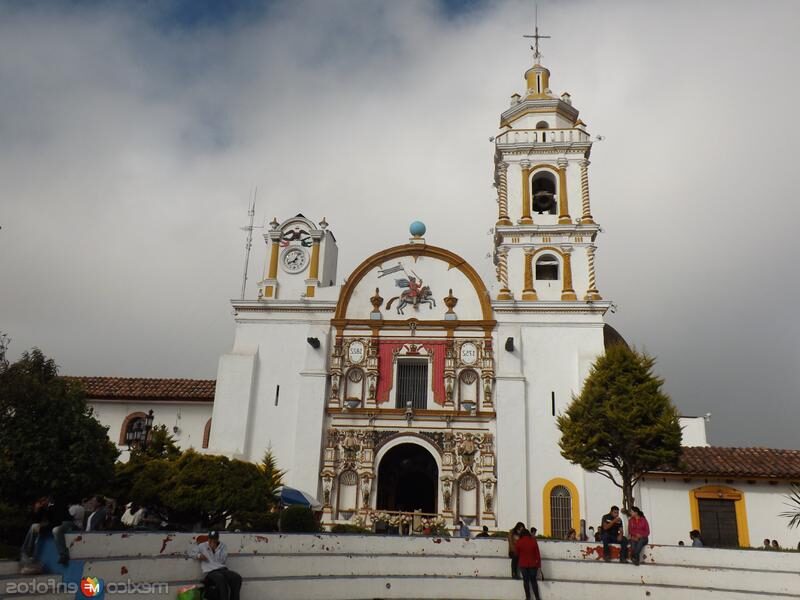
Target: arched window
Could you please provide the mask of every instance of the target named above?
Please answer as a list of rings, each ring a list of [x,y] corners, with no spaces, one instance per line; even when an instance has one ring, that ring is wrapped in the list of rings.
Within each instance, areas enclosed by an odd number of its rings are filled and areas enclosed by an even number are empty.
[[[580,515],[579,492],[573,483],[566,479],[560,478],[555,478],[546,483],[543,489],[543,515],[544,535],[559,538],[566,538],[570,529],[574,529],[579,533],[580,525]]]
[[[531,185],[532,210],[539,214],[557,214],[557,204],[556,197],[557,187],[556,178],[554,174],[548,171],[543,171],[539,170],[532,176]]]
[[[202,442],[202,448],[206,450],[209,446],[210,435],[211,429],[212,419],[208,419],[205,425],[204,430]]]
[[[144,428],[145,423],[147,416],[147,414],[143,412],[135,412],[128,415],[123,421],[121,428],[119,440],[119,445],[123,446],[127,444],[127,437],[129,432],[133,432],[138,428]]]
[[[536,125],[536,129],[548,129],[549,127],[547,121],[539,121]]]
[[[550,254],[544,254],[536,260],[535,276],[536,280],[559,280],[559,262],[557,258]]]
[[[572,514],[571,507],[572,501],[570,492],[565,486],[559,485],[552,488],[550,492],[550,520],[551,536],[558,538],[566,538],[569,531],[572,527]]]

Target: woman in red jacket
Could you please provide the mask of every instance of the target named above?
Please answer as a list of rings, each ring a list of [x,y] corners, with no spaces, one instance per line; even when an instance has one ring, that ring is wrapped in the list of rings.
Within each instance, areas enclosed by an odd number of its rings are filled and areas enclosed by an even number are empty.
[[[541,557],[537,541],[527,529],[523,528],[520,533],[520,538],[516,546],[516,551],[519,563],[518,563],[522,576],[526,600],[531,600],[531,589],[536,600],[540,600],[537,578],[538,571],[541,567]]]
[[[640,563],[640,556],[643,549],[648,544],[650,531],[648,522],[641,510],[635,506],[631,508],[631,516],[628,522],[628,532],[631,543],[631,560],[637,567]]]

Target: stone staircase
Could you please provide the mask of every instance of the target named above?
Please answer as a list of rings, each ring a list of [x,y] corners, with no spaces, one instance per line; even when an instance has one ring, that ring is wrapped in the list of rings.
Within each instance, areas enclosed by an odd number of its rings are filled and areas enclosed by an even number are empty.
[[[521,582],[511,579],[505,539],[450,540],[445,538],[346,535],[222,534],[222,539],[230,549],[229,566],[243,576],[242,600],[351,600],[408,599],[467,600],[472,599],[521,600],[524,596]],[[800,553],[765,552],[754,550],[720,550],[659,546],[648,548],[646,561],[640,566],[601,561],[602,548],[594,544],[541,541],[545,581],[539,583],[544,600],[611,598],[622,600],[705,600],[750,600],[754,598],[800,598]],[[107,584],[163,584],[162,589],[148,589],[126,594],[125,598],[174,599],[178,586],[198,582],[202,577],[198,562],[185,557],[197,540],[192,534],[96,534],[69,536],[72,558],[82,566],[82,576],[98,576]],[[61,596],[9,595],[0,588],[0,597],[18,600]],[[20,579],[4,565],[0,573],[3,583]]]

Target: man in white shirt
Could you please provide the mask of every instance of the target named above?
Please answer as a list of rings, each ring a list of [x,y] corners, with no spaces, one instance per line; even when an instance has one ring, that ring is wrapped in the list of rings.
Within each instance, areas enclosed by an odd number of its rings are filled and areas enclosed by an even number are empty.
[[[213,585],[218,591],[219,600],[239,600],[242,580],[240,575],[228,569],[225,564],[227,559],[227,549],[224,543],[219,541],[219,533],[211,530],[208,535],[208,541],[199,544],[195,558],[201,562],[201,569],[205,574],[204,585]]]

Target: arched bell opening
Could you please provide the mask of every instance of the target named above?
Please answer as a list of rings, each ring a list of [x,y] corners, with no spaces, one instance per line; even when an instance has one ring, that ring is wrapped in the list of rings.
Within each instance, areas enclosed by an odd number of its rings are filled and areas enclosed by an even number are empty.
[[[531,185],[532,211],[541,214],[545,214],[557,215],[557,202],[556,198],[557,188],[557,184],[555,175],[547,171],[538,171],[532,176]]]
[[[377,510],[412,512],[418,510],[424,513],[438,513],[437,495],[438,469],[435,459],[425,447],[412,443],[402,443],[388,450],[381,460],[378,469]]]

